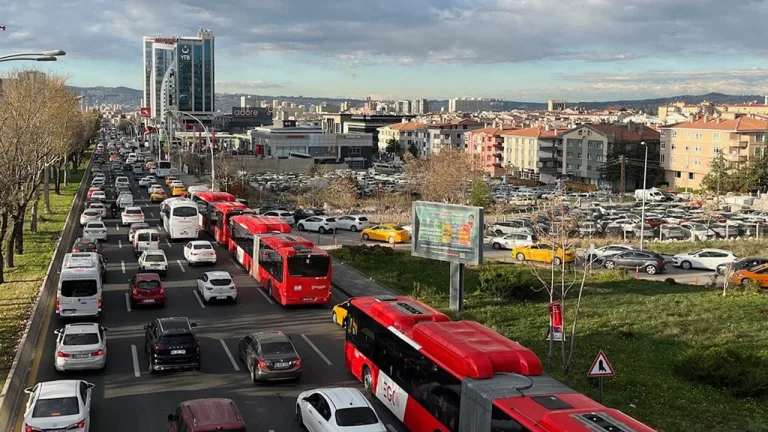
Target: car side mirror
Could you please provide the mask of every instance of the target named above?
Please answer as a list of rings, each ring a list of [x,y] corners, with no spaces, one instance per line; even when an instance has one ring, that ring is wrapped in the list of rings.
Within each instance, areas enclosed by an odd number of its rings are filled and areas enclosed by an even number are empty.
[[[146,330],[150,329],[149,328],[149,325],[145,325],[142,327]]]
[[[34,392],[34,387],[27,387],[29,388],[25,388],[24,391],[25,393],[30,394]]]
[[[169,413],[167,418],[169,423],[171,423],[175,422],[176,418],[174,414],[172,412],[170,415]]]
[[[62,331],[61,329],[57,329],[52,332],[56,335],[60,335]]]
[[[197,323],[190,323],[190,326],[194,328],[197,327]]]
[[[95,384],[87,382],[86,384],[89,389],[93,389],[95,386]]]
[[[109,329],[109,328],[102,326],[100,326],[100,329],[105,332],[110,330]]]

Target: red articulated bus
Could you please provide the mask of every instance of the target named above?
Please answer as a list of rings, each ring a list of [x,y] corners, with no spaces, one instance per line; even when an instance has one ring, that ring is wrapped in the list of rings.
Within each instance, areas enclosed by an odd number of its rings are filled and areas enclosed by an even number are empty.
[[[208,227],[210,223],[210,204],[218,202],[234,202],[236,199],[234,195],[224,192],[212,192],[200,192],[193,195],[192,200],[198,205],[199,221],[200,229],[208,231]]]
[[[228,246],[229,251],[242,266],[251,274],[254,252],[258,246],[258,241],[260,236],[268,234],[281,233],[291,233],[291,226],[276,217],[262,216],[251,214],[243,214],[230,217],[229,223],[229,232],[230,236]]]
[[[569,388],[542,372],[541,361],[532,351],[478,323],[470,321],[451,321],[448,316],[422,303],[405,296],[377,296],[351,298],[346,322],[345,365],[364,385],[367,391],[374,395],[413,432],[590,432],[600,430],[620,432],[654,432],[651,428],[617,410],[608,408]]]
[[[229,241],[229,219],[233,216],[241,214],[252,210],[248,209],[246,205],[238,202],[232,202],[222,201],[209,204],[210,211],[209,216],[208,233],[214,238],[216,242],[222,245],[228,245]]]

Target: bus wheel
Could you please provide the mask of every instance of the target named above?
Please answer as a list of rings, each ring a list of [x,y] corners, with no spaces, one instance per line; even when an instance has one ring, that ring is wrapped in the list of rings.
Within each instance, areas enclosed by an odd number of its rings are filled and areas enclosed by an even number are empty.
[[[373,386],[372,375],[370,370],[367,366],[363,366],[363,382],[365,390],[370,394],[373,395]]]

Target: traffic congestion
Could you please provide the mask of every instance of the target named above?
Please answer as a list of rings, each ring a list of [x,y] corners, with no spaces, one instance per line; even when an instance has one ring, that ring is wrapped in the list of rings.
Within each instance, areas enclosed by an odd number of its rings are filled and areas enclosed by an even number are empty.
[[[296,431],[489,431],[496,432],[569,430],[649,431],[653,430],[617,410],[606,408],[544,374],[542,364],[534,352],[473,321],[457,321],[423,303],[404,296],[387,295],[348,298],[333,287],[331,255],[302,236],[302,231],[334,231],[339,228],[333,217],[309,215],[296,221],[264,209],[254,210],[233,195],[190,184],[168,173],[159,175],[161,165],[119,143],[101,144],[97,147],[89,188],[79,221],[81,234],[65,257],[59,277],[54,312],[41,348],[42,352],[20,428],[23,432],[101,431]],[[395,243],[409,240],[410,232],[394,225],[367,227],[366,221],[353,217],[340,222],[364,239]]]

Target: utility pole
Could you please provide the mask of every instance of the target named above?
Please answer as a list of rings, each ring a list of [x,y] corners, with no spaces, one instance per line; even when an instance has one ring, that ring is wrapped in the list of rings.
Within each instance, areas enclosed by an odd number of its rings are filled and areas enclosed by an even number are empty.
[[[625,191],[626,171],[626,159],[623,154],[619,155],[620,171],[620,203],[623,203],[624,195]]]

